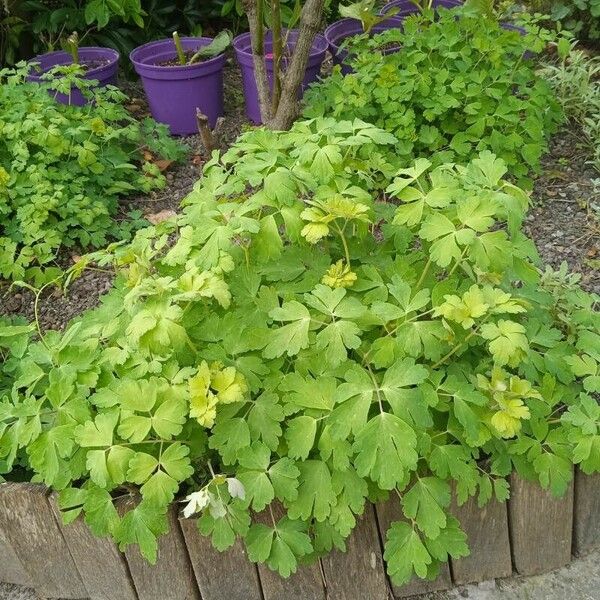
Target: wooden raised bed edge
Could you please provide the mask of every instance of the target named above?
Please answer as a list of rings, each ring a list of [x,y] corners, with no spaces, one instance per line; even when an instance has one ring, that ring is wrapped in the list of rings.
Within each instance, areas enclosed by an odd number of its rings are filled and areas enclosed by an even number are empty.
[[[285,581],[262,565],[256,566],[248,561],[243,544],[237,543],[223,554],[214,550],[209,541],[198,533],[194,521],[179,519],[174,505],[169,514],[171,532],[160,540],[158,565],[151,566],[143,560],[137,548],[131,546],[122,554],[109,539],[94,537],[80,519],[69,525],[62,524],[55,498],[44,486],[36,484],[10,483],[0,485],[0,581],[32,587],[44,598],[90,598],[94,600],[278,600],[297,598],[304,600],[354,600],[358,597],[373,600],[390,600],[511,575],[532,575],[566,565],[574,554],[582,554],[600,544],[600,475],[588,476],[578,471],[564,498],[556,499],[538,486],[513,475],[511,479],[511,499],[506,503],[492,502],[480,510],[474,501],[451,509],[469,536],[471,556],[450,563],[433,582],[416,579],[403,587],[392,587],[385,573],[382,544],[388,524],[399,517],[397,505],[390,502],[368,507],[347,543],[347,553],[334,551],[313,565],[305,566]],[[131,499],[124,499],[117,508],[124,510]]]

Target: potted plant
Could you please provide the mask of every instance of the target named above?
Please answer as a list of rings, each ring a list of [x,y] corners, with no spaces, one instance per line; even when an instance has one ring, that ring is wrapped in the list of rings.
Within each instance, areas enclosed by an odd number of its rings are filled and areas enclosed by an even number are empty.
[[[231,33],[224,31],[214,38],[202,37],[180,37],[175,31],[172,39],[163,39],[145,44],[133,50],[130,55],[130,59],[141,79],[151,112],[155,120],[169,125],[172,134],[179,135],[194,134],[197,130],[196,112],[198,108],[207,118],[211,127],[215,125],[217,118],[223,114],[223,69],[225,62],[224,52],[231,42]]]
[[[237,60],[240,66],[246,107],[246,112],[249,119],[258,124],[262,122],[258,90],[255,75],[251,33],[247,32],[240,35],[235,38],[233,45]],[[299,98],[307,86],[318,78],[328,47],[327,41],[323,35],[317,34],[312,43],[303,80],[298,92]],[[276,62],[274,49],[273,32],[268,30],[264,35],[264,53],[269,89],[273,90],[274,75]],[[298,30],[292,29],[283,32],[281,59],[278,66],[281,73],[285,72],[298,39],[299,34]]]
[[[44,75],[56,67],[60,67],[77,64],[81,67],[81,75],[84,79],[97,81],[99,86],[114,85],[117,81],[118,64],[120,56],[118,52],[111,48],[95,47],[79,47],[79,39],[78,34],[74,32],[67,40],[67,50],[49,52],[35,57],[30,63],[32,67],[28,76],[29,81],[40,83],[45,80]],[[64,104],[83,106],[89,101],[78,88],[72,87],[69,94],[59,93],[54,94],[56,100]]]
[[[340,65],[343,74],[349,74],[352,70],[347,61],[349,52],[346,46],[349,39],[357,35],[366,34],[372,36],[387,30],[402,27],[402,18],[396,16],[400,9],[395,6],[384,9],[378,16],[374,11],[375,0],[362,0],[346,6],[340,6],[339,10],[340,14],[344,18],[330,25],[324,32],[335,65]],[[397,47],[383,49],[383,53],[388,53],[396,51]]]

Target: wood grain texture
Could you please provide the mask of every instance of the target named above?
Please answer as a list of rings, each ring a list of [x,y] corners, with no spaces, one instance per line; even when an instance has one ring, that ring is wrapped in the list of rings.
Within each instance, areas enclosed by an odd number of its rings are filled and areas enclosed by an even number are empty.
[[[517,572],[522,575],[532,575],[550,571],[568,564],[571,558],[572,529],[573,525],[573,481],[563,498],[556,498],[548,491],[541,488],[539,484],[527,481],[513,473],[511,477],[511,497],[509,501],[509,524],[513,563]]]
[[[327,592],[327,598],[331,600],[354,600],[358,598],[363,598],[371,600],[387,600],[390,595],[384,568],[379,535],[373,505],[367,504],[363,515],[357,519],[357,526],[346,542],[347,549],[345,553],[335,550],[321,559]]]
[[[439,577],[432,581],[426,580],[415,577],[407,584],[400,586],[392,585],[393,594],[397,598],[405,598],[411,596],[450,589],[452,587],[452,583],[449,565],[447,563],[441,566]],[[399,503],[398,498],[392,497],[388,501],[377,504],[376,511],[381,538],[384,542],[386,537],[386,533],[392,523],[396,521],[404,520]]]
[[[20,561],[30,577],[30,582],[39,594],[47,598],[87,598],[87,593],[67,545],[57,524],[47,497],[47,488],[41,485],[24,483],[7,483],[0,485],[0,524]]]
[[[0,582],[14,584],[29,587],[32,585],[31,580],[25,569],[21,563],[10,542],[3,530],[0,524]]]
[[[600,473],[587,475],[577,469],[575,473],[574,512],[573,547],[574,554],[579,555],[584,554],[600,544]]]
[[[326,595],[320,563],[316,562],[311,564],[299,566],[297,572],[285,580],[278,574],[272,571],[265,564],[258,564],[258,571],[264,600],[326,600]],[[270,527],[274,526],[268,509],[259,514],[255,515],[255,521],[263,523]],[[271,506],[275,520],[279,520],[286,512],[284,508],[275,502]]]
[[[113,541],[106,537],[101,538],[94,536],[81,517],[68,525],[63,523],[56,494],[51,494],[49,500],[58,525],[69,548],[74,561],[80,574],[90,600],[138,600],[130,573],[123,555]]]
[[[243,543],[239,540],[229,549],[223,552],[217,551],[213,546],[210,539],[200,534],[195,519],[180,518],[179,522],[194,572],[203,600],[262,600],[262,594],[256,566],[248,560]]]
[[[471,554],[467,557],[455,560],[451,558],[452,572],[452,577],[455,584],[460,585],[479,582],[491,579],[509,577],[512,573],[512,565],[508,523],[507,504],[493,499],[483,508],[478,507],[476,497],[472,497],[463,505],[459,507],[454,496],[450,511],[460,521],[461,527],[467,536]]]
[[[132,545],[128,546],[124,552],[139,600],[200,600],[200,596],[185,545],[182,534],[179,528],[175,505],[168,511],[169,533],[159,538],[158,545],[158,558],[155,565],[151,565],[141,554],[138,547]],[[120,515],[134,507],[137,499],[131,497],[120,499],[116,505]]]

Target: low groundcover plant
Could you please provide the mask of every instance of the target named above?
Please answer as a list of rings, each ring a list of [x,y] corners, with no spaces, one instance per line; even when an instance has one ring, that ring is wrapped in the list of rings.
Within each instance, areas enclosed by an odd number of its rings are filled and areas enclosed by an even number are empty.
[[[49,88],[68,93],[74,84],[89,92],[93,83],[77,78],[79,66],[57,69],[55,79],[49,74],[47,84],[27,83],[27,65],[21,63],[17,68],[0,70],[0,249],[0,278],[46,280],[45,267],[54,260],[60,248],[74,246],[98,248],[106,244],[109,238],[126,236],[127,228],[119,227],[113,218],[118,210],[118,197],[137,191],[147,192],[164,185],[164,177],[153,163],[144,161],[142,151],[145,146],[159,156],[174,159],[182,156],[182,148],[169,138],[166,128],[148,119],[139,124],[124,107],[125,95],[115,88],[94,90],[94,102],[85,107],[66,106],[55,101]]]
[[[62,334],[50,333],[35,342],[17,324],[0,329],[0,344],[8,366],[0,391],[0,457],[5,474],[18,464],[32,469],[36,480],[60,490],[60,503],[67,522],[82,514],[96,535],[111,535],[122,547],[136,543],[151,562],[157,559],[156,537],[168,531],[166,509],[176,498],[188,497],[184,511],[221,551],[243,538],[249,559],[289,576],[302,562],[344,545],[366,503],[392,497],[406,518],[392,524],[385,538],[385,557],[392,580],[401,585],[413,576],[434,577],[443,561],[468,554],[467,539],[449,510],[453,487],[459,503],[476,494],[480,504],[510,495],[506,478],[513,470],[560,495],[566,490],[575,462],[588,474],[600,470],[600,409],[592,394],[599,391],[600,338],[594,297],[575,288],[562,274],[540,273],[532,259],[535,248],[519,229],[528,203],[527,193],[505,181],[506,163],[485,151],[468,164],[433,167],[427,158],[400,169],[394,151],[395,137],[361,120],[318,119],[298,122],[288,133],[257,130],[244,134],[225,155],[213,157],[179,217],[139,232],[131,244],[114,246],[91,257],[100,266],[116,265],[119,281],[100,307],[82,316]],[[139,491],[139,503],[120,516],[114,498]]]

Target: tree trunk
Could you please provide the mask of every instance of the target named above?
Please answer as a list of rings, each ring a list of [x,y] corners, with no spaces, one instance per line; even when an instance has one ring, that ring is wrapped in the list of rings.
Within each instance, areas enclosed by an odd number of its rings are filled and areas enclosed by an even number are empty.
[[[257,87],[261,116],[264,123],[268,123],[271,118],[270,94],[265,60],[263,16],[263,0],[242,0],[243,7],[248,19],[251,37],[254,69],[254,75]]]
[[[280,130],[285,130],[289,129],[298,115],[299,109],[299,90],[304,78],[312,45],[321,25],[324,5],[324,0],[306,0],[302,10],[299,28],[299,35],[283,81],[280,100],[276,111],[268,125],[271,129]]]
[[[298,38],[284,76],[278,75],[281,80],[281,90],[276,88],[274,96],[271,94],[267,76],[264,47],[263,0],[241,0],[248,19],[252,40],[253,61],[262,121],[268,127],[275,130],[286,130],[290,128],[299,113],[299,90],[304,78],[313,41],[321,26],[324,0],[306,0],[301,13]],[[273,2],[274,7],[278,6],[279,2]],[[279,27],[275,26],[275,34]]]

